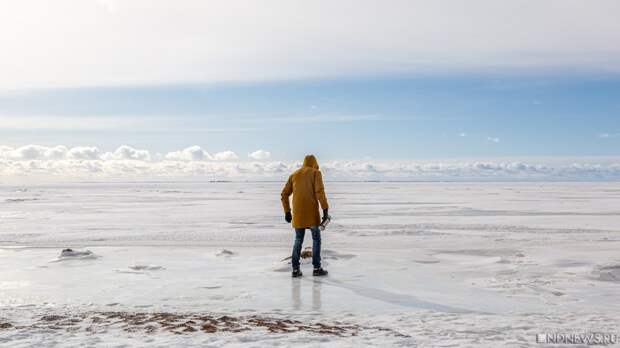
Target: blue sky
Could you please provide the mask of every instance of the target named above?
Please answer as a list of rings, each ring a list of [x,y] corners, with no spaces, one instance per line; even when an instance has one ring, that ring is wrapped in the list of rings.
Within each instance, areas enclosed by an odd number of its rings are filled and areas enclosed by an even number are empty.
[[[620,3],[616,0],[473,0],[457,2],[448,0],[323,0],[305,1],[271,0],[267,3],[230,0],[56,0],[52,2],[25,0],[0,4],[0,156],[16,174],[28,169],[27,161],[146,159],[157,161],[169,158],[249,161],[248,154],[260,149],[267,151],[260,158],[291,163],[309,152],[324,160],[382,160],[577,157],[620,156]],[[43,172],[51,163],[41,163]]]
[[[12,91],[0,95],[0,113],[4,115],[4,126],[0,130],[4,145],[15,146],[30,144],[78,146],[87,144],[111,151],[122,144],[162,152],[197,144],[211,151],[232,150],[241,154],[260,148],[269,149],[277,159],[289,160],[311,151],[327,159],[383,158],[388,159],[521,156],[604,156],[620,154],[620,78],[593,76],[483,76],[482,75],[430,76],[405,78],[384,77],[242,83],[188,84],[160,86],[64,88]]]

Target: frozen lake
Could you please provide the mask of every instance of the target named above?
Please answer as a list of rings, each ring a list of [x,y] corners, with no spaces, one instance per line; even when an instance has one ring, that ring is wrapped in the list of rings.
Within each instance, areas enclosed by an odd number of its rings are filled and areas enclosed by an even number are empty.
[[[304,264],[304,278],[291,280],[287,261],[293,241],[293,232],[283,219],[279,193],[283,183],[88,183],[0,187],[0,346],[78,346],[82,345],[123,346],[321,345],[464,346],[534,346],[536,333],[567,332],[616,332],[620,313],[620,187],[619,183],[325,183],[334,220],[323,234],[324,262],[331,275],[325,278],[312,278],[310,264]],[[214,323],[213,333],[203,327],[202,315],[231,316],[236,324]],[[172,314],[176,328],[149,317],[159,313]],[[93,252],[87,255],[59,258],[62,248]],[[118,318],[118,313],[138,313],[139,318]],[[276,328],[263,323],[278,320]],[[304,246],[312,245],[308,232]]]

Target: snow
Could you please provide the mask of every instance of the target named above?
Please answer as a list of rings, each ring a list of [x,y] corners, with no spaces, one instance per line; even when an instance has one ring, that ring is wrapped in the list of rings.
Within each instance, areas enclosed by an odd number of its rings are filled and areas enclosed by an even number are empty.
[[[279,202],[280,183],[86,183],[0,187],[0,346],[22,347],[43,346],[257,346],[472,346],[534,346],[536,333],[593,331],[615,333],[620,315],[620,273],[619,240],[620,190],[615,183],[327,183],[333,221],[323,234],[323,266],[331,272],[324,278],[312,278],[310,257],[302,259],[303,278],[289,278],[293,232],[284,221]],[[311,237],[307,237],[303,247],[311,247]]]

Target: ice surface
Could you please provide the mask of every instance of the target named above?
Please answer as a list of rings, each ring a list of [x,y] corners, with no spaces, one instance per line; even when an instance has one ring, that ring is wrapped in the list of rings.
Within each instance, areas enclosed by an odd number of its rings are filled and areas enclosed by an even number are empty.
[[[129,266],[130,269],[138,271],[141,270],[152,271],[157,270],[161,270],[165,269],[164,267],[155,265],[137,265],[139,264],[133,266]]]
[[[279,199],[280,183],[142,183],[110,184],[78,183],[0,188],[0,346],[290,346],[534,346],[537,332],[581,332],[589,330],[615,332],[620,315],[620,190],[615,183],[326,183],[331,208],[338,217],[323,234],[323,264],[331,273],[325,278],[311,277],[311,258],[302,259],[303,278],[290,279],[290,256],[294,233],[283,220]],[[311,247],[311,238],[307,236],[304,247]],[[330,330],[343,330],[341,334],[325,333]],[[70,246],[73,252],[60,252]]]

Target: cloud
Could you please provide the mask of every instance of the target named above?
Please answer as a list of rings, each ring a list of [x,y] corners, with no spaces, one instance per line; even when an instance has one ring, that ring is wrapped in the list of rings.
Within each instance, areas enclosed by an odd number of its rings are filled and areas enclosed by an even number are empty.
[[[78,147],[74,147],[70,149],[67,153],[67,157],[71,159],[86,160],[92,160],[99,159],[100,154],[98,148],[94,147],[86,147],[80,146]]]
[[[122,145],[116,150],[112,153],[108,152],[103,155],[102,158],[107,160],[111,159],[122,160],[138,160],[147,161],[151,160],[151,155],[149,151],[145,150],[139,150],[126,145]]]
[[[487,141],[495,143],[499,143],[500,142],[500,138],[496,137],[487,137]]]
[[[199,146],[191,146],[179,151],[170,152],[164,157],[169,160],[182,161],[199,161],[206,160],[211,158],[210,154],[205,151]]]
[[[150,161],[155,160],[148,150],[137,149],[127,145],[121,145],[114,151],[101,154],[100,150],[96,147],[81,146],[70,148],[62,145],[51,147],[31,144],[15,148],[4,146],[0,146],[0,159],[21,161],[30,160],[91,160],[118,161],[123,160]],[[164,156],[157,154],[156,159],[160,159],[163,157],[168,160],[179,161],[201,161],[205,160],[226,161],[233,161],[239,158],[234,151],[225,151],[216,153],[211,155],[199,146],[192,146],[181,150],[168,153]]]
[[[497,143],[498,143],[502,140],[498,137],[488,136],[484,136],[476,134],[462,132],[457,134],[460,137],[466,138],[465,137],[469,138],[485,140],[488,142]]]
[[[4,146],[0,147],[0,158],[19,160],[49,159],[57,159],[64,158],[67,154],[69,150],[64,146],[49,147],[38,145],[25,145],[15,149]]]
[[[249,154],[248,157],[249,157],[256,160],[266,160],[270,158],[271,156],[271,152],[263,150],[264,149],[259,149]]]
[[[224,152],[219,152],[213,155],[212,158],[213,160],[222,161],[230,161],[239,159],[235,152],[231,151],[222,151]]]
[[[267,160],[268,151],[260,150],[255,152],[262,161],[242,161],[231,151],[224,151],[211,156],[198,145],[171,152],[164,156],[152,156],[148,150],[140,150],[124,145],[114,151],[101,154],[96,147],[81,146],[70,148],[61,145],[52,147],[37,145],[27,145],[16,148],[0,146],[0,178],[19,182],[27,178],[49,180],[99,179],[103,180],[132,178],[139,179],[152,179],[181,178],[203,180],[282,180],[302,164],[296,160],[291,162]],[[326,180],[440,180],[444,181],[479,180],[620,180],[620,157],[594,158],[559,159],[555,158],[524,160],[422,161],[353,160],[341,161],[336,160],[320,162]]]
[[[273,117],[261,118],[258,120],[250,120],[251,123],[258,123],[271,122],[280,124],[283,123],[348,123],[366,121],[379,121],[394,120],[392,121],[403,120],[421,119],[426,120],[430,118],[426,117],[417,117],[412,116],[406,117],[396,117],[377,114],[347,114],[326,113],[322,114],[314,114],[299,116]]]
[[[11,159],[35,159],[42,158],[47,148],[42,146],[34,145],[26,145],[16,149],[12,149],[4,147],[2,150],[2,154],[7,157]]]
[[[64,158],[69,151],[70,150],[66,147],[61,145],[62,146],[57,146],[49,148],[46,149],[45,154],[45,158],[52,159],[59,159]]]
[[[387,3],[377,0],[358,0],[353,9],[349,3],[320,0],[299,2],[272,0],[267,7],[261,2],[238,3],[225,0],[190,0],[179,2],[160,0],[113,1],[109,0],[86,1],[56,0],[47,2],[13,1],[3,3],[0,13],[0,39],[2,55],[0,88],[145,84],[151,83],[274,80],[386,74],[404,74],[434,71],[493,71],[511,69],[620,72],[620,53],[616,44],[620,26],[616,13],[620,13],[620,5],[617,0],[582,1],[517,1],[473,0],[462,2],[415,0],[394,0]],[[518,27],[509,18],[520,18]],[[17,31],[21,40],[13,40]]]
[[[179,151],[170,152],[165,155],[165,159],[169,160],[178,161],[204,161],[208,160],[223,161],[233,161],[239,159],[235,152],[229,150],[216,153],[213,155],[209,154],[207,151],[203,150],[200,146],[194,145]]]
[[[0,109],[11,109],[0,113],[0,129],[20,131],[24,130],[31,131],[107,131],[158,132],[211,133],[232,133],[256,131],[264,129],[263,127],[247,126],[215,127],[207,126],[191,117],[156,115],[138,117],[134,116],[112,116],[108,115],[94,116],[80,114],[82,107],[97,109],[97,105],[108,105],[105,97],[97,98],[102,104],[93,103],[89,97],[81,101],[87,103],[70,110],[66,105],[75,106],[75,100],[80,98],[74,95],[75,90],[68,89],[63,91],[42,91],[40,95],[36,93],[23,95],[18,94],[14,95],[0,92]],[[61,109],[72,117],[58,115],[58,109],[46,107],[36,110],[38,106],[47,104],[51,98],[55,100],[51,103],[55,105],[64,105]],[[31,112],[38,113],[49,113],[45,116],[32,116],[27,114]],[[243,118],[243,114],[240,120],[235,120],[237,125]]]
[[[73,131],[80,130],[96,130],[129,129],[133,128],[164,129],[169,129],[171,121],[167,119],[159,119],[129,116],[91,116],[82,114],[78,117],[63,116],[57,115],[36,116],[20,114],[16,115],[7,114],[5,110],[0,117],[0,128],[14,130],[69,130]],[[33,102],[26,99],[21,99],[18,94],[13,100],[23,104],[15,108],[19,109],[21,106]],[[2,106],[7,107],[8,103]]]
[[[599,138],[605,138],[603,139],[610,138],[615,138],[620,136],[620,133],[601,133],[600,135],[599,133]]]

